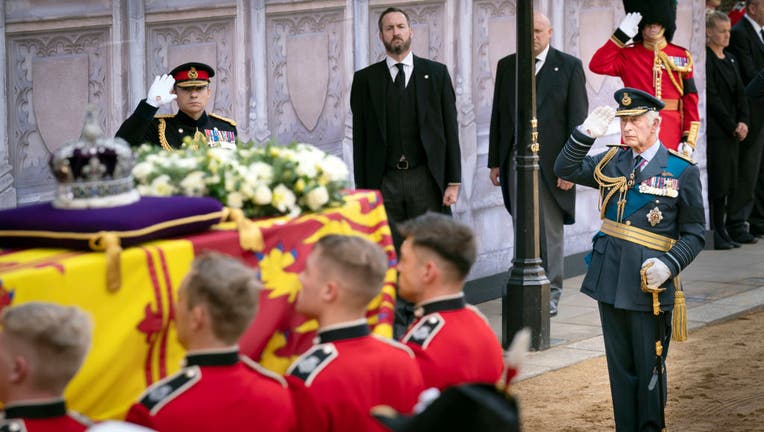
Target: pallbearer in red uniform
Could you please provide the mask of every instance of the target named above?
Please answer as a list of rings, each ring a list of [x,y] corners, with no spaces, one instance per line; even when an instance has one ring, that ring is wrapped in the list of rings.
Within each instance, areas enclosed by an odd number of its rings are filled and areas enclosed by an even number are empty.
[[[463,288],[464,281],[476,257],[476,244],[471,228],[450,218],[434,213],[427,213],[401,225],[399,229],[404,240],[399,265],[399,294],[416,305],[415,312],[416,320],[401,340],[414,351],[427,387],[435,387],[441,390],[452,385],[466,383],[496,383],[501,376],[503,368],[503,352],[498,340],[484,316],[474,307],[465,303]]]
[[[367,305],[382,289],[387,266],[387,257],[379,246],[363,238],[354,236],[329,235],[320,239],[313,249],[299,278],[302,285],[296,304],[297,311],[318,321],[317,343],[293,363],[287,371],[287,379],[295,401],[299,430],[314,432],[330,431],[334,432],[385,431],[371,416],[370,409],[378,405],[389,405],[399,412],[410,413],[424,387],[413,353],[405,346],[392,340],[371,335],[365,317]]]
[[[63,396],[64,389],[79,369],[90,347],[92,330],[92,323],[85,313],[74,307],[63,307],[51,303],[31,302],[4,309],[0,322],[0,398],[5,408],[0,425],[0,432],[84,432],[92,423],[81,415],[68,411]]]
[[[253,318],[257,305],[258,292],[260,285],[253,270],[230,257],[214,253],[209,253],[196,258],[189,273],[180,285],[175,312],[175,320],[178,340],[188,351],[183,370],[150,386],[128,412],[126,420],[161,431],[194,431],[198,432],[259,430],[268,431],[292,431],[295,423],[295,415],[285,380],[245,357],[240,357],[236,343]]]
[[[624,8],[627,13],[616,31],[605,44],[595,52],[589,64],[590,70],[595,73],[620,77],[624,86],[642,90],[662,100],[666,106],[661,112],[662,121],[659,136],[664,146],[691,156],[694,151],[699,130],[698,96],[693,77],[694,66],[692,57],[687,49],[670,43],[676,28],[676,0],[624,0]],[[627,44],[632,37],[635,43]]]

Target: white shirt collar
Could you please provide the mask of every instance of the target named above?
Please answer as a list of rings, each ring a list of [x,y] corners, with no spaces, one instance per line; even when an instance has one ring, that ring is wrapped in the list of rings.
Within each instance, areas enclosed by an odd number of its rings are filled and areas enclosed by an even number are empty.
[[[540,55],[535,56],[535,59],[538,59],[538,62],[535,62],[535,73],[537,74],[543,66],[545,62],[550,48],[550,44],[546,44],[548,45],[538,54]]]
[[[636,151],[632,149],[632,154],[633,158],[639,155],[646,161],[645,164],[650,162],[655,156],[659,149],[662,144],[661,144],[660,140],[656,140],[656,142],[650,147],[645,150],[641,153],[637,153]]]

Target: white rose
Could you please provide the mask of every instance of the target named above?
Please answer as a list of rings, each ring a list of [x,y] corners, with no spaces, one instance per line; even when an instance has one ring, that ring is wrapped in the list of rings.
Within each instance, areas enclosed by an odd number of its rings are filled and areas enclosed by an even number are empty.
[[[327,155],[321,162],[321,169],[330,182],[339,181],[347,181],[349,174],[347,166],[343,160],[333,155]]]
[[[232,192],[227,195],[227,206],[232,208],[236,208],[238,209],[242,207],[243,205],[243,199],[242,195],[238,192]]]
[[[296,202],[296,197],[294,193],[288,188],[284,184],[280,184],[273,189],[272,196],[271,204],[282,213],[286,213],[294,209]]]
[[[261,181],[266,183],[270,183],[273,178],[273,168],[269,164],[261,162],[253,162],[248,168],[248,173],[247,177],[252,181]]]
[[[171,182],[171,178],[167,175],[161,175],[153,180],[150,186],[150,195],[157,196],[168,196],[172,195],[176,190],[175,186]]]
[[[258,205],[266,205],[272,202],[273,195],[269,187],[265,185],[260,185],[256,187],[254,192],[253,201]]]
[[[180,183],[181,188],[186,196],[201,196],[205,195],[206,191],[206,186],[204,180],[205,173],[201,171],[193,171],[186,176]]]
[[[139,182],[144,183],[147,181],[149,175],[153,170],[153,165],[147,161],[143,161],[135,165],[132,171],[133,177],[139,181]]]
[[[320,209],[329,201],[329,197],[327,189],[323,186],[318,186],[307,193],[305,197],[307,205],[312,211],[316,211]]]

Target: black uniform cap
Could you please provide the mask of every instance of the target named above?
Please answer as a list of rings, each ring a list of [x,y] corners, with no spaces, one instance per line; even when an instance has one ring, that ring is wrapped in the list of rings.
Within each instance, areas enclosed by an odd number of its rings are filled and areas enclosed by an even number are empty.
[[[623,0],[624,9],[626,13],[634,12],[638,12],[642,15],[642,19],[639,24],[639,32],[633,39],[640,42],[642,38],[642,31],[646,25],[658,23],[664,27],[664,35],[667,41],[671,41],[676,30],[677,0]]]
[[[638,116],[643,114],[648,111],[659,111],[665,107],[665,103],[659,99],[648,93],[638,89],[626,87],[618,90],[614,94],[614,98],[619,105],[615,114],[617,116]]]

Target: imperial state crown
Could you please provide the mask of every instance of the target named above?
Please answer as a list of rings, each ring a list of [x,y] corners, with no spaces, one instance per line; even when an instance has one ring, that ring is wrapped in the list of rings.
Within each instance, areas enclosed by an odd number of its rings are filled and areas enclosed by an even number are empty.
[[[79,140],[67,143],[52,154],[49,162],[52,172],[58,183],[53,204],[55,208],[74,209],[114,207],[134,203],[141,198],[134,186],[132,172],[134,157],[129,145],[122,138],[104,138],[97,121],[96,108],[91,106],[87,111],[81,136]]]

